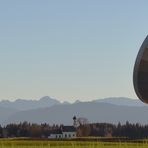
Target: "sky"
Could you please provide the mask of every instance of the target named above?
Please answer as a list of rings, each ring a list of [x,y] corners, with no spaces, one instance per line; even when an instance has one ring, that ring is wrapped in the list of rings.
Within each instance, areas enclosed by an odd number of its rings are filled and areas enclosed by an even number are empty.
[[[111,0],[53,0],[27,0],[23,1],[17,0],[0,0],[0,100],[8,99],[13,100],[20,98],[25,99],[36,99],[45,96],[49,96],[64,101],[69,101],[80,100],[87,101],[101,98],[112,97],[127,97],[136,99],[132,80],[134,63],[139,49],[144,39],[148,33],[148,12],[147,10],[148,0]]]

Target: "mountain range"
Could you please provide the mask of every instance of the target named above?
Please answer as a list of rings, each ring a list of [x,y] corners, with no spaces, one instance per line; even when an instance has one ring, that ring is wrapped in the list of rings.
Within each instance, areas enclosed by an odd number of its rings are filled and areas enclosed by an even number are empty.
[[[11,108],[19,110],[27,110],[39,108],[50,107],[57,104],[61,104],[59,103],[61,102],[55,99],[53,99],[47,96],[45,96],[38,100],[32,100],[18,99],[14,101],[4,100],[3,99],[0,103],[0,108],[2,107]]]
[[[86,102],[77,101],[73,103],[65,102],[62,103],[56,99],[53,99],[47,96],[44,97],[38,100],[25,100],[19,99],[15,101],[10,101],[6,100],[0,102],[0,124],[5,125],[11,123],[17,123],[21,122],[26,121],[33,123],[46,123],[44,122],[51,124],[71,124],[73,123],[72,118],[75,114],[78,117],[84,117],[88,119],[90,123],[99,122],[117,123],[119,122],[124,123],[127,121],[134,123],[136,123],[147,124],[148,122],[147,118],[146,118],[148,114],[148,109],[147,105],[138,100],[134,99],[119,97],[121,98],[113,98],[97,99],[92,101]]]

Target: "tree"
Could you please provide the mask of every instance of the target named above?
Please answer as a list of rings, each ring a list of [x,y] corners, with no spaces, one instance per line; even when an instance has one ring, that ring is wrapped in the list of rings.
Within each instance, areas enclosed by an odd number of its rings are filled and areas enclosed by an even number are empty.
[[[79,126],[85,125],[90,123],[89,122],[87,118],[81,117],[79,118],[77,118],[77,122]]]

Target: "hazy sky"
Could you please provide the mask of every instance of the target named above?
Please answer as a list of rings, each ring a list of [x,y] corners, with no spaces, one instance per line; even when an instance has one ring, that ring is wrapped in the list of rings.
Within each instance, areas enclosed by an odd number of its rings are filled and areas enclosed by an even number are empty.
[[[148,33],[148,0],[12,0],[0,0],[0,100],[5,99],[9,99],[11,100],[19,98],[28,99],[36,99],[46,95],[63,100],[73,101],[78,99],[85,100],[117,96],[122,96],[126,97],[137,98],[133,89],[132,79],[134,62],[138,51],[141,44]]]

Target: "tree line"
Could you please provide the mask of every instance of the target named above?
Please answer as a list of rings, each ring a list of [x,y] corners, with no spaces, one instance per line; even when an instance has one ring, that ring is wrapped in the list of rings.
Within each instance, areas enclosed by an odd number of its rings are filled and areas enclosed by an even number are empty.
[[[142,139],[140,138],[148,138],[148,125],[142,125],[138,123],[134,124],[130,123],[128,121],[124,124],[122,124],[119,122],[116,126],[115,124],[103,123],[99,123],[84,125],[81,127],[78,127],[78,129],[80,128],[80,133],[83,132],[80,136],[91,136],[108,137],[124,137],[136,139],[138,138]]]
[[[148,125],[142,125],[137,123],[135,124],[129,123],[127,120],[126,124],[124,124],[118,123],[117,125],[113,124],[105,123],[101,123],[83,124],[79,125],[76,129],[78,138],[79,137],[83,137],[92,136],[98,137],[96,136],[103,137],[118,137],[137,138],[148,138]],[[4,127],[0,126],[0,136],[1,138],[12,137],[30,137],[47,138],[50,134],[53,131],[58,129],[63,125],[52,125],[52,126],[46,123],[42,124],[37,124],[26,122],[22,122],[24,123],[14,124],[9,124],[5,126]]]

